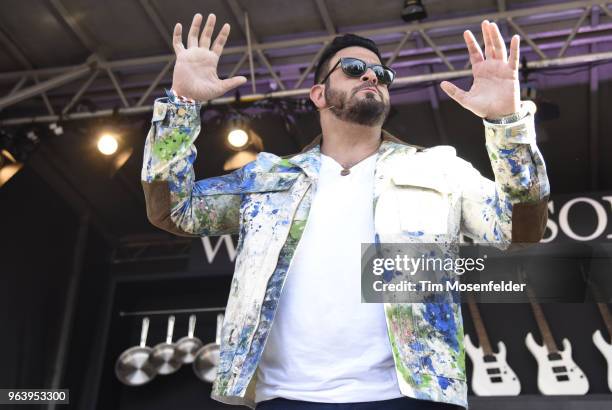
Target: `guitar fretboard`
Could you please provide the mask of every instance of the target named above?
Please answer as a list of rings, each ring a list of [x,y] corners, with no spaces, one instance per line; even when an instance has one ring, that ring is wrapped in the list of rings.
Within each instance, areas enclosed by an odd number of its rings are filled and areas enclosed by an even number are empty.
[[[485,355],[492,355],[493,353],[492,347],[483,321],[477,304],[472,294],[468,294],[468,306],[470,311],[477,335],[479,343],[482,348]]]
[[[609,309],[607,304],[603,303],[599,302],[601,303],[597,303],[599,309],[602,316],[602,318],[606,327],[608,331],[608,335],[612,340],[612,317]]]
[[[558,348],[540,305],[532,300],[531,299],[530,303],[540,332],[544,343],[547,346],[549,353],[558,353]]]

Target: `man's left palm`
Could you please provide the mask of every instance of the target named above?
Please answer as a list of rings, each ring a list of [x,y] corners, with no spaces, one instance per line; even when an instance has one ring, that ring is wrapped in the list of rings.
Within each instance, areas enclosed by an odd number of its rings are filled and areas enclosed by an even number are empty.
[[[485,57],[470,30],[463,32],[469,53],[473,76],[473,83],[469,91],[464,91],[447,81],[441,82],[441,88],[453,99],[465,108],[473,112],[480,117],[493,119],[512,114],[518,111],[520,107],[520,86],[518,78],[519,49],[520,39],[518,35],[513,36],[510,46],[510,53],[509,57],[499,29],[495,23],[490,23],[485,20],[482,24],[482,29],[485,46]]]

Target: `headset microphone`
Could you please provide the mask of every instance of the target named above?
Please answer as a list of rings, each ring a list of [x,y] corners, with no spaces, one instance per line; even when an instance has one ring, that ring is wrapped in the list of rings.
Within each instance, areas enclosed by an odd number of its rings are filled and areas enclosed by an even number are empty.
[[[322,109],[318,109],[319,112],[327,109],[335,108],[335,106],[331,105],[333,106],[329,106]]]

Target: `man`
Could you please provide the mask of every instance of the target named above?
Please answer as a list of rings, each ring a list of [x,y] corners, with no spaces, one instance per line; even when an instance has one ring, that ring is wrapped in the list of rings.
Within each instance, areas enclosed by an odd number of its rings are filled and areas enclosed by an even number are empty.
[[[478,240],[496,242],[502,249],[514,242],[538,242],[544,233],[549,186],[543,161],[535,142],[532,104],[520,102],[518,77],[519,37],[512,37],[509,55],[496,25],[483,21],[484,57],[471,32],[465,32],[475,82],[467,93],[444,81],[441,88],[460,104],[484,119],[486,144],[497,182],[484,178],[449,145],[424,149],[404,143],[381,128],[389,110],[389,86],[396,74],[384,65],[374,42],[355,35],[338,36],[322,54],[309,96],[320,112],[321,134],[298,154],[284,158],[261,152],[256,160],[227,175],[194,181],[195,140],[200,132],[199,105],[247,82],[242,76],[222,80],[217,77],[217,64],[231,27],[226,23],[211,46],[215,17],[211,13],[198,40],[202,16],[195,15],[184,48],[179,24],[175,26],[173,43],[177,55],[171,92],[155,102],[152,124],[146,142],[142,177],[149,219],[154,225],[179,235],[203,236],[239,233],[236,263],[221,336],[220,361],[211,397],[219,401],[262,409],[445,409],[468,406],[460,304],[400,303],[360,304],[360,243],[382,242],[421,243],[440,241],[457,242],[461,233]]]

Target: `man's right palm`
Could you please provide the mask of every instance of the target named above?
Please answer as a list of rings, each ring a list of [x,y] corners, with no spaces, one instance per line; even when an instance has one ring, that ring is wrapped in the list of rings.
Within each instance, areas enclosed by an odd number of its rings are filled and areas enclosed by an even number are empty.
[[[231,78],[222,80],[217,75],[218,62],[230,31],[230,25],[225,23],[211,47],[211,40],[216,18],[214,14],[209,14],[204,28],[198,41],[198,38],[202,17],[199,13],[194,16],[188,36],[186,49],[182,41],[182,28],[180,22],[175,25],[173,36],[173,45],[176,55],[176,62],[174,67],[172,89],[179,95],[203,102],[220,97],[230,90],[243,84],[248,80],[243,76],[235,76]]]

